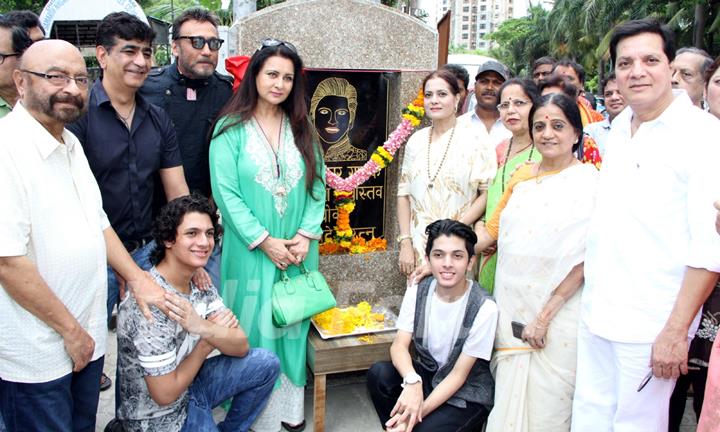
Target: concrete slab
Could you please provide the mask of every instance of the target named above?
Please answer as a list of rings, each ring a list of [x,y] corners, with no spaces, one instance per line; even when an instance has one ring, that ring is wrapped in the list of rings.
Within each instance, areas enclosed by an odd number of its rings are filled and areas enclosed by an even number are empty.
[[[326,426],[326,432],[380,432],[382,429],[367,392],[364,379],[364,373],[354,373],[352,374],[342,374],[328,377],[327,385]],[[96,432],[102,432],[106,424],[114,417],[114,382],[113,387],[107,391],[101,393],[98,410]],[[114,380],[115,375],[117,351],[116,334],[110,331],[108,337],[104,371]],[[692,400],[688,399],[680,432],[694,432],[696,428],[696,421],[692,406]],[[313,432],[312,423],[313,419],[312,406],[312,383],[310,378],[305,394],[305,411],[307,426],[306,431]],[[214,413],[215,420],[219,421],[224,417],[225,413],[221,408],[217,408]]]

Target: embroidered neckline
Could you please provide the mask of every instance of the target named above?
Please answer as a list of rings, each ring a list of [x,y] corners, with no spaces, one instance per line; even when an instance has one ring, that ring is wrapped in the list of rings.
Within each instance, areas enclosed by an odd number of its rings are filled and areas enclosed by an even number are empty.
[[[272,147],[261,130],[260,126],[254,118],[250,120],[251,125],[248,129],[248,137],[247,152],[258,168],[255,178],[256,183],[260,184],[264,189],[272,195],[275,209],[279,216],[283,216],[287,208],[287,197],[303,175],[301,164],[301,157],[295,145],[286,145],[286,141],[294,144],[294,138],[291,131],[287,124],[288,120],[284,115],[281,125],[281,131],[277,154],[273,151]],[[276,174],[279,169],[280,175]]]

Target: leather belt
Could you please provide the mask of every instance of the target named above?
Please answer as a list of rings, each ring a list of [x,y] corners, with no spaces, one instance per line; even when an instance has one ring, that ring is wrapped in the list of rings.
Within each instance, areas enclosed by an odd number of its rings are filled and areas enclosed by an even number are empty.
[[[127,240],[122,242],[127,251],[131,254],[143,247],[147,245],[154,238],[150,237],[147,237],[142,239],[136,240]]]

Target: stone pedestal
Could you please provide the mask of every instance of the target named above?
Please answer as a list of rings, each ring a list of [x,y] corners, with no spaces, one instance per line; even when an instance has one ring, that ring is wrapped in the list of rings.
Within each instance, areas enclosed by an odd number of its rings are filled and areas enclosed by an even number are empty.
[[[230,29],[228,39],[230,55],[251,55],[258,49],[261,40],[268,37],[288,41],[295,45],[307,68],[352,71],[390,71],[395,73],[388,85],[387,121],[390,133],[401,121],[401,110],[414,99],[424,77],[437,67],[438,32],[416,18],[368,0],[291,0],[261,10],[237,21]],[[391,165],[386,168],[385,205],[385,237],[388,241],[388,251],[358,255],[321,256],[320,268],[335,291],[339,306],[365,300],[398,309],[405,290],[405,279],[398,269],[396,201],[397,185],[402,157],[401,150]]]

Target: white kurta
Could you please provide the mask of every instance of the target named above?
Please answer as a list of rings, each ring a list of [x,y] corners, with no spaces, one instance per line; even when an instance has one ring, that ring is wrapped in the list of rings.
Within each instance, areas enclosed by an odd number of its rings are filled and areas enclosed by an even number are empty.
[[[398,187],[398,196],[409,196],[411,210],[410,225],[413,246],[419,262],[424,262],[426,240],[425,229],[429,224],[439,219],[459,219],[469,208],[478,195],[480,190],[486,189],[489,181],[494,178],[497,167],[495,153],[488,143],[487,138],[478,134],[469,125],[458,122],[444,162],[441,164],[452,130],[447,131],[438,141],[430,145],[430,173],[428,177],[428,143],[430,128],[421,129],[411,136],[405,147],[400,179]],[[438,173],[430,189],[429,183],[434,174]]]
[[[581,316],[591,333],[612,341],[631,343],[652,343],[665,324],[675,303],[687,266],[720,272],[720,238],[714,228],[716,212],[712,203],[720,197],[720,146],[717,141],[720,136],[720,120],[693,106],[686,93],[679,92],[670,106],[656,119],[642,124],[632,137],[631,132],[632,109],[628,106],[613,122],[599,183],[596,210],[591,221],[585,265],[585,289],[583,294]],[[697,318],[689,333],[691,338],[697,327]]]
[[[100,192],[78,140],[68,130],[63,131],[64,144],[60,143],[18,103],[12,112],[0,121],[0,195],[3,199],[0,215],[0,257],[27,256],[35,265],[44,281],[96,343],[92,361],[104,355],[106,335],[107,262],[103,230],[110,226],[102,207]],[[27,383],[47,382],[71,373],[72,362],[65,349],[62,336],[15,302],[0,285],[0,377],[5,380]]]

